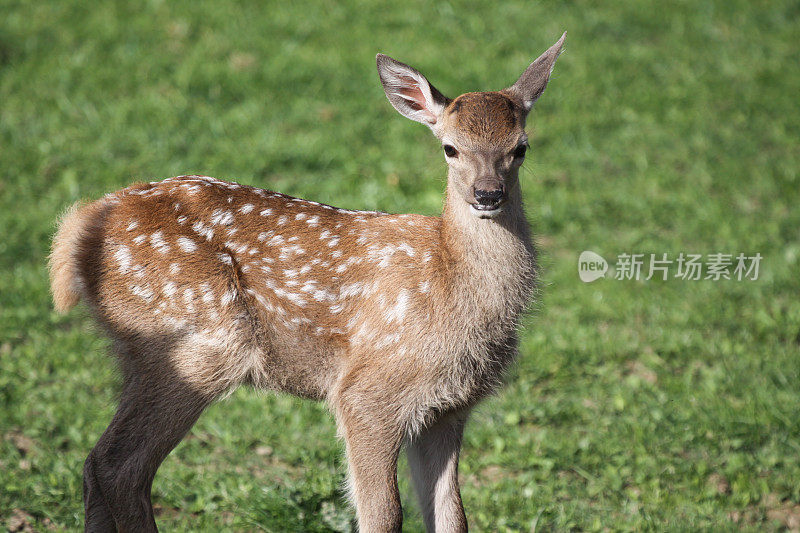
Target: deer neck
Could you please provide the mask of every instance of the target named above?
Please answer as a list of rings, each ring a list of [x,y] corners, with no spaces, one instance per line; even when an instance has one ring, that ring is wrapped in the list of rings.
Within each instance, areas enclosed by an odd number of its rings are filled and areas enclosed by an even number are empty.
[[[481,219],[471,213],[469,205],[454,189],[450,175],[442,219],[443,247],[449,257],[452,270],[454,296],[465,304],[490,316],[516,315],[524,310],[533,292],[536,278],[535,251],[528,222],[523,209],[520,187],[518,181],[509,193],[509,197],[500,214],[492,219]]]

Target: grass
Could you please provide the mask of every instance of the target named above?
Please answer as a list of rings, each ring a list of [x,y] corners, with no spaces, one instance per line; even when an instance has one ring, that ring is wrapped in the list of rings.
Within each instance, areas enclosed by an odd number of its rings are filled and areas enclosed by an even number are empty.
[[[567,49],[529,123],[533,149],[521,180],[543,255],[544,289],[522,335],[521,360],[503,393],[480,406],[467,429],[460,477],[470,524],[476,531],[607,530],[772,530],[800,528],[800,175],[800,70],[800,8],[796,2],[551,2],[379,3],[353,2],[146,2],[3,2],[0,39],[0,524],[72,530],[82,528],[81,463],[113,413],[119,382],[103,340],[84,309],[59,317],[51,310],[45,261],[57,214],[76,199],[96,197],[136,180],[190,173],[214,175],[346,207],[432,214],[440,209],[445,167],[440,151],[426,129],[397,116],[382,96],[373,57],[378,50],[418,66],[446,94],[499,88],[512,83],[527,64],[568,29]],[[324,406],[241,390],[209,409],[160,470],[153,489],[161,526],[168,531],[350,531],[352,514],[342,497],[342,448]],[[620,253],[762,253],[758,281],[599,281],[584,285],[577,276],[577,256],[590,249],[612,261]],[[404,474],[405,530],[423,530]]]

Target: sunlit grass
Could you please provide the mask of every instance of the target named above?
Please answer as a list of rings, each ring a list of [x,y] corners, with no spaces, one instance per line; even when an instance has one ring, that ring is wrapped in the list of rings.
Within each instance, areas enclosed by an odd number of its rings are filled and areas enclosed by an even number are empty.
[[[0,519],[23,516],[36,527],[76,530],[82,526],[81,473],[83,459],[110,419],[119,385],[103,339],[83,309],[56,317],[49,301],[45,260],[57,214],[77,199],[95,197],[136,180],[199,172],[347,207],[437,214],[446,166],[429,131],[398,116],[386,101],[375,74],[374,53],[381,51],[418,67],[446,94],[500,88],[513,82],[527,64],[568,29],[567,47],[529,123],[533,149],[522,178],[527,204],[542,249],[542,295],[524,329],[520,361],[503,393],[478,408],[467,431],[462,463],[462,495],[475,531],[778,529],[800,521],[800,263],[800,150],[798,7],[792,2],[638,3],[422,3],[323,2],[319,3],[100,3],[72,2],[5,2],[0,23]],[[344,502],[342,453],[331,418],[321,405],[244,390],[211,407],[160,470],[153,489],[161,526],[168,531],[349,531],[352,513]],[[761,253],[764,257],[758,281],[600,281],[584,285],[577,277],[577,256],[588,248],[612,261],[619,253]],[[405,530],[423,530],[404,474]]]

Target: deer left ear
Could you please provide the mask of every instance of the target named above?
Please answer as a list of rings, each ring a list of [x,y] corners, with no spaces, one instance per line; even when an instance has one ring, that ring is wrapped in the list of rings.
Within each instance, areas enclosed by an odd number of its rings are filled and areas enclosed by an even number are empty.
[[[561,52],[566,35],[565,31],[560,39],[529,66],[520,77],[515,84],[503,91],[514,97],[521,102],[526,112],[530,110],[535,102],[541,95],[545,89],[556,60]]]
[[[433,86],[428,81],[419,71],[407,65],[382,54],[378,54],[376,59],[379,76],[386,95],[393,107],[404,116],[433,128],[438,121],[449,100]]]

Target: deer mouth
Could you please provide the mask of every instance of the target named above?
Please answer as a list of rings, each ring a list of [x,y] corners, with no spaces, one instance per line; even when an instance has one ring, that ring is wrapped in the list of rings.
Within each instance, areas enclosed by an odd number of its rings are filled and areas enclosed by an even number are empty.
[[[475,216],[479,218],[492,218],[498,215],[502,212],[504,202],[500,201],[488,204],[484,203],[470,203],[470,212]]]

